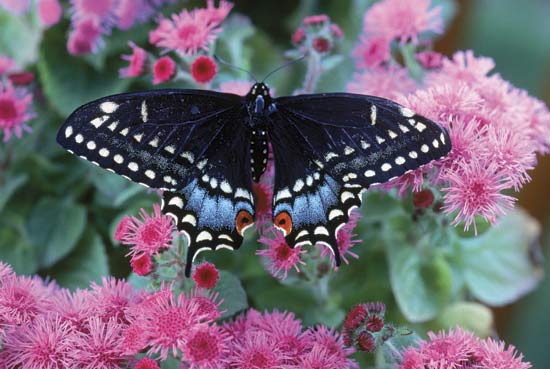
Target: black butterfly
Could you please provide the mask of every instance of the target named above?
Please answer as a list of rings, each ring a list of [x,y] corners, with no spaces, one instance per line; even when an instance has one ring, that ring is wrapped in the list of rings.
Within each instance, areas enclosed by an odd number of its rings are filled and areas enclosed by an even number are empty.
[[[155,90],[104,97],[80,107],[64,123],[57,136],[58,143],[71,152],[140,184],[164,190],[163,212],[174,218],[178,229],[187,236],[189,243],[186,271],[188,276],[193,260],[201,250],[222,248],[237,249],[242,243],[244,231],[253,225],[255,215],[252,182],[258,180],[266,168],[268,157],[268,142],[272,146],[275,169],[273,208],[273,224],[284,233],[290,246],[320,243],[329,247],[334,254],[336,263],[341,263],[336,238],[339,228],[348,221],[350,211],[360,205],[362,192],[372,185],[385,182],[445,156],[451,149],[450,139],[445,130],[437,124],[392,101],[377,97],[343,93],[331,93],[272,98],[265,83],[256,83],[246,96],[199,90]]]

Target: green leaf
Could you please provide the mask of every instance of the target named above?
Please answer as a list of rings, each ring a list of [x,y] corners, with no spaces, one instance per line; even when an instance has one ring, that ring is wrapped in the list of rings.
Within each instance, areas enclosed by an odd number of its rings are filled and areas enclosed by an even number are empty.
[[[36,250],[29,241],[24,228],[25,220],[23,216],[10,210],[3,213],[0,222],[0,260],[11,265],[16,273],[21,274],[34,274],[38,269],[38,264],[36,254]]]
[[[105,247],[99,235],[90,228],[84,234],[82,239],[77,246],[68,256],[58,263],[49,271],[49,275],[57,281],[62,286],[72,289],[88,287],[91,281],[99,282],[103,276],[109,275],[108,259],[105,251]]]
[[[51,266],[71,252],[83,232],[86,220],[86,210],[82,206],[72,203],[51,198],[45,198],[38,202],[32,210],[27,225],[28,234],[32,244],[40,256],[40,266],[46,268]]]
[[[12,15],[0,9],[0,23],[2,31],[0,33],[0,53],[8,56],[15,60],[19,67],[23,67],[36,61],[38,54],[37,50],[42,36],[42,28],[35,12],[30,12],[24,15],[18,16]]]
[[[488,337],[493,333],[494,325],[493,327],[494,321],[492,311],[484,305],[473,302],[457,302],[445,308],[435,322],[434,326],[434,330],[447,329],[456,327],[457,325],[467,330],[475,333],[479,337]]]
[[[502,306],[512,302],[534,289],[542,278],[542,271],[535,267],[530,259],[530,249],[539,237],[540,231],[540,225],[524,211],[517,209],[501,219],[499,223],[480,237],[461,240],[463,265],[465,281],[472,295],[481,301],[491,306]]]
[[[27,180],[29,176],[23,174],[12,177],[8,177],[6,181],[2,185],[0,188],[0,214],[4,207],[16,190],[22,186]]]
[[[62,23],[44,32],[44,40],[41,45],[38,66],[39,75],[44,92],[52,106],[63,116],[67,116],[77,107],[91,100],[107,95],[124,91],[130,84],[130,80],[118,78],[118,70],[122,61],[118,58],[108,60],[108,67],[99,72],[83,59],[69,55],[66,50],[66,37]]]
[[[220,271],[220,276],[217,284],[213,290],[219,293],[221,298],[224,300],[221,309],[225,311],[221,318],[231,317],[237,313],[248,308],[248,303],[246,293],[238,277],[231,273],[226,271]]]
[[[445,305],[451,292],[452,282],[452,275],[449,265],[438,256],[427,262],[423,261],[421,255],[416,248],[403,243],[392,242],[388,243],[388,261],[390,268],[390,280],[399,308],[409,322],[422,322],[434,318]],[[436,278],[441,280],[435,282]]]

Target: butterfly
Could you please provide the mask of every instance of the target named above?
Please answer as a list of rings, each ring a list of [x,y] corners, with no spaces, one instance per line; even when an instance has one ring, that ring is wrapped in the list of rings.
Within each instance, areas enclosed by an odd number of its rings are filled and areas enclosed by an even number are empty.
[[[272,205],[273,223],[284,235],[290,247],[315,244],[325,245],[332,251],[337,266],[341,260],[337,245],[337,232],[349,219],[350,212],[361,204],[362,193],[371,186],[389,181],[447,155],[452,147],[447,131],[434,122],[392,101],[378,97],[346,93],[323,93],[272,98],[268,86],[263,83],[255,83],[246,96],[203,90],[169,89],[120,94],[101,98],[82,106],[69,116],[58,132],[57,142],[70,152],[133,181],[149,187],[163,190],[162,212],[174,218],[177,227],[188,239],[186,274],[190,274],[192,263],[202,250],[239,249],[246,230],[254,224],[256,199],[251,187],[266,170],[270,149],[273,155],[275,173]]]

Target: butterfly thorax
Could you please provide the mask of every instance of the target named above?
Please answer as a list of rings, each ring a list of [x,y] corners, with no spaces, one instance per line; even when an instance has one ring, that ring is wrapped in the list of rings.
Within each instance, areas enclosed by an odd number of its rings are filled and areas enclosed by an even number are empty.
[[[274,105],[267,85],[260,82],[253,85],[249,92],[245,97],[248,111],[250,115],[251,119],[251,124],[253,125],[257,122],[259,117],[264,117],[269,115],[276,110],[275,105]]]

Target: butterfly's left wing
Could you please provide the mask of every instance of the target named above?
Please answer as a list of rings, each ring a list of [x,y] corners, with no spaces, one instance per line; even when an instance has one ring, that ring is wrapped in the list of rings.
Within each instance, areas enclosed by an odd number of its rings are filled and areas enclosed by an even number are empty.
[[[305,244],[323,243],[330,247],[338,264],[339,258],[336,240],[338,229],[348,221],[350,211],[361,204],[362,192],[372,185],[386,182],[428,163],[443,157],[450,151],[451,145],[447,132],[437,124],[394,102],[382,98],[354,94],[336,93],[328,94],[302,95],[275,99],[276,112],[270,116],[270,138],[272,142],[275,160],[275,184],[273,206],[274,224],[283,231],[290,246]]]

